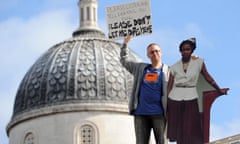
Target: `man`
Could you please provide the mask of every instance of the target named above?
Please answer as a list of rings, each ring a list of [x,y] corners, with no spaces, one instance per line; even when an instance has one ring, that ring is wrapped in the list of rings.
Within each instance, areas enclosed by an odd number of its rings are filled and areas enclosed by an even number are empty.
[[[158,45],[154,43],[150,44],[147,48],[147,57],[151,60],[151,64],[145,63],[140,63],[128,60],[128,50],[127,45],[131,38],[129,34],[124,40],[124,43],[121,49],[121,53],[120,54],[121,58],[120,60],[123,66],[133,75],[134,79],[132,94],[130,98],[129,105],[129,110],[130,114],[134,116],[134,120],[136,139],[136,144],[148,144],[149,142],[151,130],[152,128],[155,138],[156,144],[164,144],[165,138],[164,132],[166,126],[165,113],[167,101],[167,84],[169,72],[168,71],[168,66],[162,63],[161,59],[162,53],[161,49]]]

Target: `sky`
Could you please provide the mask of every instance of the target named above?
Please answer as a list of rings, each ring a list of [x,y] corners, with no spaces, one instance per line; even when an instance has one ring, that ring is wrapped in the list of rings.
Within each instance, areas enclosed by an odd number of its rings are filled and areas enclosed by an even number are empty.
[[[195,36],[198,44],[194,54],[204,58],[208,71],[221,88],[231,88],[227,95],[221,96],[213,103],[211,111],[210,136],[211,141],[230,136],[240,134],[240,113],[239,109],[240,103],[240,70],[238,60],[240,50],[237,42],[240,42],[240,17],[239,19],[240,8],[239,10],[240,0],[203,0],[199,1],[183,0],[151,0],[151,5],[153,33],[149,35],[134,37],[129,44],[129,47],[139,55],[144,61],[149,62],[145,54],[146,46],[150,43],[154,42],[159,44],[163,52],[162,61],[170,66],[180,59],[180,55],[178,48],[181,41]],[[0,144],[8,144],[8,138],[6,134],[6,125],[10,122],[16,93],[19,85],[22,79],[28,70],[35,62],[38,58],[52,46],[56,44],[72,37],[72,33],[79,27],[79,10],[77,4],[79,0],[2,0],[0,7],[0,51],[1,55],[0,60],[0,68],[1,66],[0,78]],[[98,0],[98,25],[106,35],[107,34],[106,7],[113,5],[135,1],[133,0]],[[122,42],[121,39],[116,42]]]

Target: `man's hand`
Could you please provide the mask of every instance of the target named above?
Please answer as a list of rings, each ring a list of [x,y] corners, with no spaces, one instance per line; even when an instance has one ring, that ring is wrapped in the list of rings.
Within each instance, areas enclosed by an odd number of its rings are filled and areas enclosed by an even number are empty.
[[[126,38],[124,40],[124,44],[126,44],[127,45],[131,39],[131,35],[128,34]]]
[[[192,60],[195,60],[199,58],[197,55],[193,55],[191,56]]]

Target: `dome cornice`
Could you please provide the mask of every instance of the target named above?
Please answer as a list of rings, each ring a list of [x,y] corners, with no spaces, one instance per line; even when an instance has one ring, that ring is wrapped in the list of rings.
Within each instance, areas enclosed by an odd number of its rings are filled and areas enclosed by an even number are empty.
[[[126,104],[120,104],[106,103],[93,102],[89,103],[71,103],[65,104],[67,103],[51,106],[47,106],[42,108],[36,109],[30,110],[32,111],[23,112],[15,116],[7,126],[7,134],[9,134],[10,129],[19,123],[21,123],[28,120],[34,119],[40,117],[57,114],[73,112],[106,112],[123,113],[128,114],[128,108]]]
[[[84,29],[80,30],[76,30],[75,32],[73,32],[72,36],[75,37],[96,37],[101,38],[99,37],[105,38],[105,35],[102,31],[98,30],[86,29],[82,30]]]

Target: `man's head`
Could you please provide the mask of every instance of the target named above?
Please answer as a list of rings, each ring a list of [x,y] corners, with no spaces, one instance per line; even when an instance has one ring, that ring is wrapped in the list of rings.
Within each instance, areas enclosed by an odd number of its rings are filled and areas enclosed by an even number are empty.
[[[152,63],[155,62],[162,60],[161,59],[162,53],[161,49],[159,45],[155,43],[152,43],[148,45],[147,50],[147,55],[149,59],[150,59]]]

